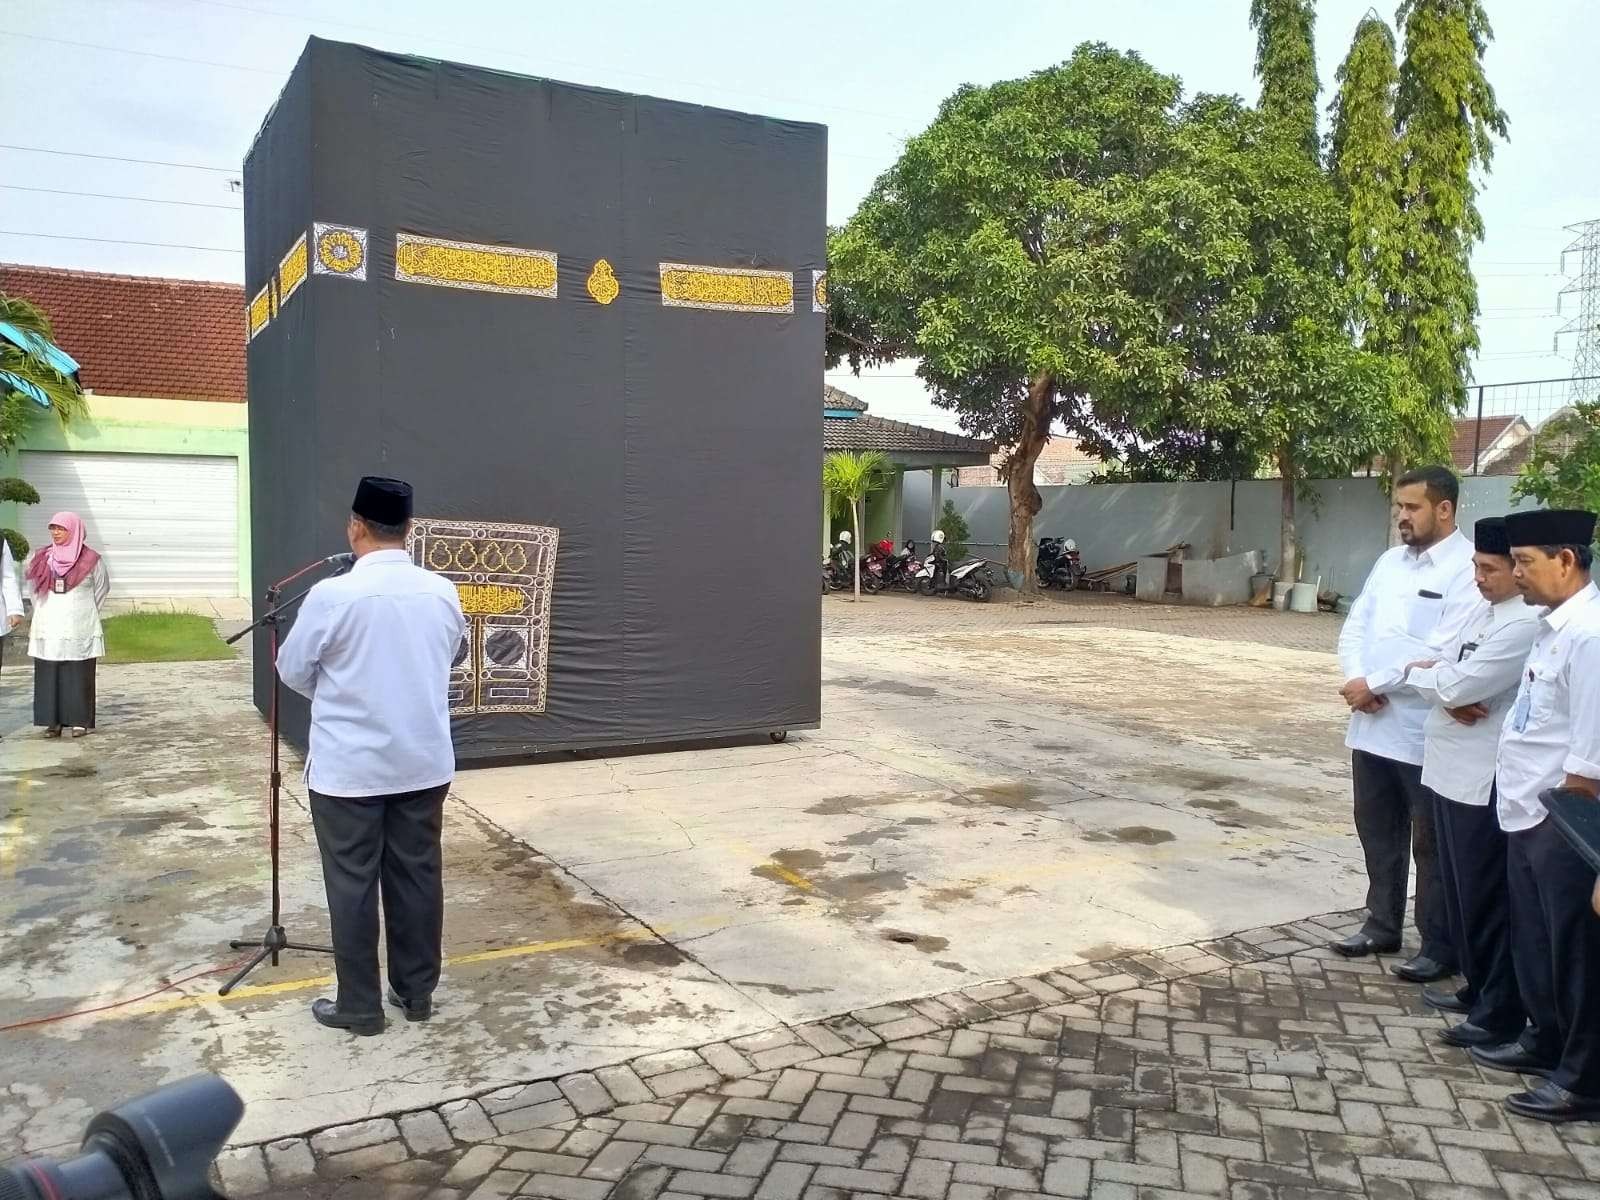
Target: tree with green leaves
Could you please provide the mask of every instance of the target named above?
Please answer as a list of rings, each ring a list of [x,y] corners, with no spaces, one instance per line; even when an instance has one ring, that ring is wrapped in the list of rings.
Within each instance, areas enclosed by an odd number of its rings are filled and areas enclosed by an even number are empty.
[[[1314,0],[1251,0],[1250,24],[1258,33],[1255,73],[1261,81],[1260,109],[1270,119],[1282,125],[1286,133],[1314,162],[1320,160],[1321,145],[1318,130],[1317,98],[1320,88],[1315,62],[1314,43],[1315,12]]]
[[[15,449],[32,420],[43,409],[51,410],[64,427],[87,411],[82,391],[75,377],[76,364],[54,344],[54,333],[47,315],[33,303],[0,292],[0,453]]]
[[[1600,511],[1600,400],[1580,401],[1550,418],[1538,432],[1534,448],[1513,486],[1513,497],[1535,499],[1547,507]]]
[[[860,570],[862,505],[868,496],[886,484],[888,473],[888,459],[878,451],[857,452],[835,451],[826,455],[823,461],[822,485],[827,495],[848,505],[853,529],[853,596],[857,601],[860,597]]]
[[[1294,574],[1293,499],[1308,477],[1350,470],[1380,448],[1396,376],[1383,361],[1350,345],[1348,302],[1335,276],[1343,221],[1336,194],[1301,138],[1285,136],[1286,125],[1228,98],[1202,96],[1185,105],[1179,84],[1132,55],[1086,44],[1067,63],[1021,80],[958,91],[879,183],[830,246],[831,300],[839,306],[829,351],[854,363],[915,355],[938,403],[957,410],[964,427],[1014,448],[1003,468],[1010,499],[1008,569],[1032,589],[1031,521],[1041,506],[1032,467],[1057,421],[1066,424],[1091,450],[1145,463],[1225,465],[1240,475],[1270,463],[1285,476],[1285,574]]]
[[[1362,347],[1402,359],[1416,385],[1400,395],[1395,444],[1385,449],[1391,476],[1418,460],[1447,458],[1453,418],[1464,406],[1470,359],[1477,346],[1478,296],[1469,256],[1485,230],[1476,202],[1477,177],[1490,169],[1495,139],[1507,136],[1507,121],[1486,78],[1482,60],[1492,33],[1480,0],[1403,0],[1396,16],[1404,32],[1404,55],[1396,66],[1394,33],[1375,14],[1363,19],[1338,76],[1340,85],[1333,107],[1330,166],[1347,204],[1348,226],[1344,271],[1356,299],[1356,335]]]
[[[1034,464],[1060,418],[1088,403],[1091,382],[1115,368],[1131,379],[1154,366],[1144,351],[1163,334],[1152,307],[1126,291],[1128,243],[1118,232],[1137,207],[1136,185],[1169,156],[1180,89],[1177,80],[1155,71],[1136,55],[1084,44],[1067,63],[1018,80],[961,88],[943,103],[931,127],[909,141],[900,158],[877,182],[848,224],[830,237],[830,361],[847,358],[852,366],[914,356],[937,404],[956,411],[964,430],[1010,448],[1001,468],[1010,499],[1008,567],[1032,591],[1031,527],[1042,502],[1033,480]]]
[[[15,451],[31,424],[49,409],[64,428],[85,414],[86,402],[76,378],[77,364],[54,344],[54,332],[46,314],[30,302],[0,292],[0,457]],[[39,499],[37,491],[20,479],[0,479],[0,503],[37,504]],[[0,529],[19,563],[25,559],[29,547],[26,539],[16,530]]]

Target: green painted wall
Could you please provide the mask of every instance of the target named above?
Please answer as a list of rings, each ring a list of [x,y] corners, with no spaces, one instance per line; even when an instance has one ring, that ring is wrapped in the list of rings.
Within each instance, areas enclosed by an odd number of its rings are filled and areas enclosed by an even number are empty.
[[[18,449],[24,450],[213,456],[237,459],[237,496],[238,596],[249,596],[251,572],[250,480],[247,411],[243,404],[100,396],[90,395],[88,416],[65,431],[51,415],[40,412]],[[18,504],[0,504],[0,525],[19,527]],[[0,475],[18,475],[17,454],[0,453]]]

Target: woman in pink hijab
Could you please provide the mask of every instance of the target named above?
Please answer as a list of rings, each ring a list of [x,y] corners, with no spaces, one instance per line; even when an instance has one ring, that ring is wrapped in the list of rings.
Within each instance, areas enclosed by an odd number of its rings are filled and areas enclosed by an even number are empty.
[[[46,737],[60,737],[64,728],[70,728],[75,739],[95,728],[95,667],[105,652],[100,610],[109,590],[109,578],[103,558],[84,543],[84,524],[76,513],[59,512],[49,520],[51,544],[32,555],[26,573],[34,607],[28,650],[34,661],[34,725],[44,727]]]

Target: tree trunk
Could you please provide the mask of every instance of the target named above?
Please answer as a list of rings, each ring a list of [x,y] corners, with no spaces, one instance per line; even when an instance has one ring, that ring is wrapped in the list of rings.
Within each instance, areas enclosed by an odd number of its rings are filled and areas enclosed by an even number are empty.
[[[1391,456],[1388,469],[1389,481],[1389,501],[1392,509],[1399,478],[1404,474],[1404,463],[1398,453]],[[1387,526],[1387,546],[1391,548],[1399,544],[1399,535],[1397,521],[1391,513]]]
[[[1054,378],[1047,372],[1040,372],[1030,383],[1023,413],[1022,433],[1017,445],[1007,460],[1005,468],[1009,503],[1008,568],[1014,577],[1020,577],[1022,595],[1037,594],[1031,522],[1042,506],[1042,499],[1034,483],[1035,464],[1050,436],[1051,402],[1055,386]]]
[[[1296,542],[1296,481],[1294,464],[1287,449],[1278,451],[1278,463],[1281,480],[1280,561],[1278,577],[1279,582],[1295,583],[1298,577],[1298,550]]]
[[[851,504],[853,535],[855,543],[852,550],[853,566],[853,598],[857,603],[860,598],[860,504],[859,500],[852,499]]]

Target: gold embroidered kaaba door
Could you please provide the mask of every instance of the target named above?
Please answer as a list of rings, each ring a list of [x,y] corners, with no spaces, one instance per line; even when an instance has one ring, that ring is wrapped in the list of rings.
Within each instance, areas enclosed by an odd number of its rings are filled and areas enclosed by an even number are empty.
[[[552,588],[559,530],[542,526],[419,518],[413,522],[408,545],[414,562],[454,582],[468,621],[468,637],[451,668],[449,697],[452,716],[485,713],[543,713],[546,708],[548,686],[547,669]]]

